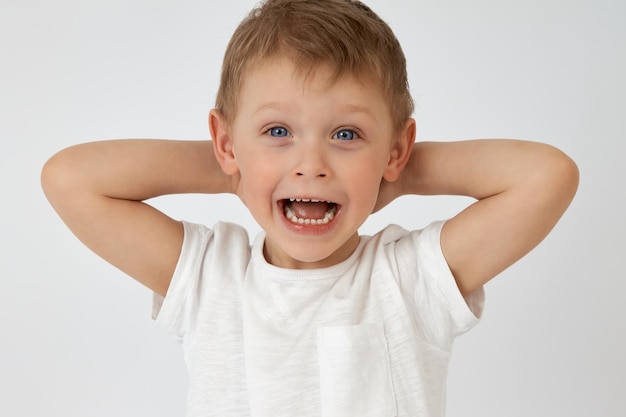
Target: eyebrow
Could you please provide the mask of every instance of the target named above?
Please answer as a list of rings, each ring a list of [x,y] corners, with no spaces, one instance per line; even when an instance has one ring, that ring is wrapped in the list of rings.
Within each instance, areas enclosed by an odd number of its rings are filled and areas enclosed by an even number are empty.
[[[349,104],[344,104],[339,107],[338,111],[344,111],[350,113],[362,113],[372,117],[376,114],[372,111],[367,106],[363,106],[358,104],[348,103]],[[254,110],[253,114],[255,114],[267,110],[275,110],[284,112],[292,109],[287,103],[275,102],[269,102],[261,105]]]
[[[260,106],[254,110],[253,114],[259,113],[259,112],[267,110],[273,110],[284,111],[289,107],[285,104],[284,104],[276,102],[268,102],[270,103],[265,103]]]

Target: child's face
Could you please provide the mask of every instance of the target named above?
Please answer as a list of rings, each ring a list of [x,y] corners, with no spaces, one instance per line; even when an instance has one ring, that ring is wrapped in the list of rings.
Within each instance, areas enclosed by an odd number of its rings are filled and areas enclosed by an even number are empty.
[[[254,217],[267,234],[264,251],[267,261],[277,266],[288,268],[318,268],[337,264],[351,255],[359,240],[357,230],[368,217],[376,203],[381,180],[391,174],[388,166],[393,147],[395,131],[387,102],[377,87],[368,87],[351,77],[344,77],[333,83],[329,82],[330,73],[322,66],[307,76],[300,75],[288,59],[270,60],[249,72],[241,89],[238,108],[228,134],[232,144],[233,162],[240,174],[240,196]]]

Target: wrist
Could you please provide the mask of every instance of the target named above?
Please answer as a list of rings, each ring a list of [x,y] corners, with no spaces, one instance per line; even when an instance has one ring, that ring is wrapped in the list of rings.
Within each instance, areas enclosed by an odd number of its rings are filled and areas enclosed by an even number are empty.
[[[422,175],[420,171],[422,167],[422,163],[421,159],[422,155],[422,143],[415,143],[408,161],[398,181],[397,188],[398,196],[405,195],[415,195],[424,194],[424,189],[423,184],[421,184]]]

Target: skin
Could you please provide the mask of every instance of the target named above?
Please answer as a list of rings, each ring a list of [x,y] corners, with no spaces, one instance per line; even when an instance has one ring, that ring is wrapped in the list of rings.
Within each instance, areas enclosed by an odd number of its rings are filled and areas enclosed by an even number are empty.
[[[518,140],[475,140],[443,143],[429,142],[414,143],[415,123],[410,119],[399,129],[392,127],[389,107],[380,92],[348,76],[329,84],[327,70],[321,66],[306,79],[296,74],[288,60],[274,59],[250,71],[240,92],[240,107],[230,121],[214,110],[209,115],[209,125],[214,141],[123,140],[88,143],[65,149],[51,158],[42,170],[42,186],[51,204],[76,236],[96,253],[155,292],[165,296],[180,252],[183,236],[181,224],[142,201],[160,195],[182,193],[236,193],[267,233],[265,256],[274,265],[291,268],[318,268],[333,265],[347,258],[358,243],[357,229],[369,215],[404,194],[434,195],[443,194],[471,196],[477,201],[448,221],[442,230],[441,243],[443,252],[462,294],[471,293],[530,251],[550,232],[573,198],[578,184],[578,170],[573,161],[560,151],[548,145]],[[287,198],[312,198],[339,203],[339,213],[327,227],[297,227],[285,220],[280,202]]]

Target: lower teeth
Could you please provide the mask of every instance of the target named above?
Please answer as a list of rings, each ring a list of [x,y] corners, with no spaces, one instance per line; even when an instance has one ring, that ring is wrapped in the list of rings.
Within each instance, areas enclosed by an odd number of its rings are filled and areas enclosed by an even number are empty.
[[[328,224],[335,216],[337,210],[336,207],[331,208],[330,210],[326,212],[324,218],[318,219],[305,219],[297,217],[294,210],[290,207],[286,207],[285,212],[286,218],[290,220],[291,222],[296,224],[313,225],[319,225]]]

